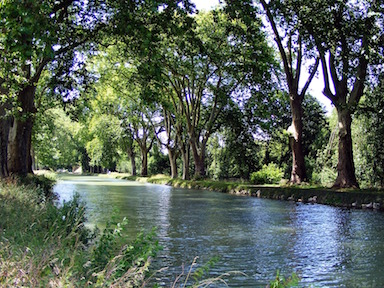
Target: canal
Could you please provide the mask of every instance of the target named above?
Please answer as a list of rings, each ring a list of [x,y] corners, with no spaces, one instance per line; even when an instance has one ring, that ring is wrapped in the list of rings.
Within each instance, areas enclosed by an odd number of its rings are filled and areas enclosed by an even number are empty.
[[[277,269],[285,276],[295,271],[301,279],[302,286],[327,287],[384,287],[384,213],[372,211],[351,210],[321,205],[314,205],[236,196],[215,192],[174,188],[163,185],[144,184],[135,182],[91,176],[67,176],[58,181],[54,189],[62,201],[67,201],[77,192],[86,205],[89,224],[101,227],[116,214],[122,219],[127,216],[132,240],[139,231],[150,231],[153,227],[157,227],[157,234],[162,250],[153,264],[155,269],[169,267],[156,275],[155,282],[168,288],[181,272],[183,264],[187,270],[194,258],[198,256],[198,263],[203,264],[216,256],[220,259],[210,271],[210,276],[216,276],[232,271],[239,271],[247,275],[233,273],[225,278],[229,287],[265,287],[267,283],[275,277]]]

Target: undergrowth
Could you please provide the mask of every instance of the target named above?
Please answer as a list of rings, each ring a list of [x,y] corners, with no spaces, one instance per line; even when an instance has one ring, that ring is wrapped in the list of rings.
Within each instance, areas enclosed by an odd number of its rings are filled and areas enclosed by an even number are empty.
[[[114,221],[108,222],[103,232],[88,229],[84,224],[85,220],[85,208],[78,196],[58,207],[48,200],[44,185],[20,185],[11,181],[0,185],[0,287],[136,287],[141,286],[148,274],[151,257],[155,256],[159,248],[153,233],[146,234],[140,233],[133,242],[127,243],[125,235],[126,219],[119,223]],[[41,179],[31,181],[40,181]]]

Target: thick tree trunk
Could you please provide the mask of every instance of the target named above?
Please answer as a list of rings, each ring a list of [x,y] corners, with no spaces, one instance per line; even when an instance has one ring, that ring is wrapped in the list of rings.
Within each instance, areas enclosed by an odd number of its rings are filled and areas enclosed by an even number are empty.
[[[128,157],[130,158],[131,166],[131,174],[132,176],[136,176],[137,174],[136,167],[135,154],[133,148],[132,146],[132,148],[128,148]]]
[[[181,150],[182,155],[183,169],[183,174],[182,179],[185,180],[190,180],[189,165],[190,167],[190,149],[188,144],[186,144]]]
[[[197,157],[194,157],[195,165],[195,176],[199,178],[202,177],[204,178],[206,176],[205,171],[204,159],[201,159],[204,157],[200,157],[203,155],[201,155]]]
[[[290,182],[293,184],[299,184],[307,180],[304,155],[302,144],[302,133],[303,129],[302,116],[302,106],[300,97],[291,97],[290,103],[291,105],[292,123],[288,130],[290,133],[290,143],[292,154],[292,166]]]
[[[32,172],[32,162],[30,153],[31,149],[31,141],[34,116],[36,109],[34,104],[35,86],[28,86],[22,90],[18,96],[19,104],[22,112],[14,118],[9,132],[8,147],[8,167],[10,175],[25,175]]]
[[[141,162],[141,176],[147,176],[148,174],[148,151],[145,149],[141,149],[141,155],[142,153]]]
[[[358,188],[359,186],[355,174],[355,170],[353,156],[353,151],[351,129],[352,120],[351,115],[349,109],[342,106],[337,107],[338,117],[339,133],[338,162],[337,169],[338,173],[337,177],[333,186],[333,188]]]
[[[205,174],[205,151],[204,147],[202,147],[200,153],[199,152],[197,147],[197,143],[194,143],[191,141],[192,153],[194,161],[195,167],[195,177],[199,178],[203,177],[203,179],[206,175]],[[191,138],[191,140],[193,140],[195,139]]]
[[[174,179],[178,177],[177,161],[177,151],[174,150],[176,149],[168,148],[168,155],[170,163],[171,171],[171,178]]]
[[[11,119],[5,115],[7,109],[6,105],[0,105],[0,177],[2,178],[7,177],[9,176],[8,165],[8,139],[10,127],[12,119]]]
[[[83,173],[87,173],[91,172],[90,161],[90,160],[89,156],[85,148],[80,148],[81,156],[81,163],[82,171]]]

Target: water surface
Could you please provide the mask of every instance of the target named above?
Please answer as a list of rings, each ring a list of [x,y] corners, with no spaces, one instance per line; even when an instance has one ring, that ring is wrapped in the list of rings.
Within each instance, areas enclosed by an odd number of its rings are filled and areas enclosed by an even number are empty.
[[[288,202],[236,196],[214,192],[173,188],[163,185],[143,184],[135,182],[97,177],[73,176],[59,181],[54,190],[59,194],[61,201],[69,200],[76,191],[86,203],[89,222],[102,226],[116,213],[129,219],[129,229],[132,233],[132,237],[141,230],[150,231],[153,227],[157,227],[157,234],[163,249],[154,264],[156,268],[169,267],[167,270],[157,275],[157,282],[168,287],[182,270],[182,264],[188,268],[195,256],[199,256],[198,262],[203,264],[218,255],[221,259],[210,272],[212,277],[231,271],[241,271],[248,276],[234,275],[227,277],[229,287],[263,287],[275,276],[278,269],[285,276],[295,271],[300,277],[303,286],[328,287],[384,287],[384,214],[372,211],[349,210],[321,205],[298,204]]]

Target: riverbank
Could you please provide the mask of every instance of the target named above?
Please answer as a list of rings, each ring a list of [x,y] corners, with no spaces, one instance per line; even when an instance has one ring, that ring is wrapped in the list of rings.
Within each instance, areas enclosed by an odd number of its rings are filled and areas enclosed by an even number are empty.
[[[141,286],[146,281],[151,258],[159,248],[153,234],[147,235],[139,234],[134,242],[128,244],[125,238],[125,219],[120,223],[109,222],[102,233],[96,229],[90,230],[83,224],[86,222],[84,205],[76,195],[72,200],[60,204],[56,202],[51,189],[55,181],[44,177],[29,176],[21,181],[14,179],[0,182],[0,287],[124,287]]]
[[[134,181],[157,184],[162,184],[176,187],[192,189],[202,189],[244,196],[299,202],[306,203],[315,203],[347,208],[379,210],[384,211],[384,191],[375,189],[344,189],[336,190],[322,187],[300,186],[259,185],[253,185],[249,183],[225,181],[201,180],[189,180],[173,179],[165,175],[157,175],[149,177],[129,176],[125,174],[111,173],[112,177]]]
[[[161,269],[156,271],[150,270],[150,262],[160,248],[157,238],[153,232],[148,234],[139,233],[134,241],[126,241],[126,219],[119,223],[114,220],[109,221],[102,233],[97,230],[92,230],[83,225],[86,221],[84,204],[76,195],[72,200],[63,203],[55,198],[50,188],[56,182],[41,175],[29,177],[28,184],[16,182],[0,182],[0,287],[144,287],[155,273],[162,273]],[[186,274],[181,266],[181,274],[175,276],[175,280],[171,279],[173,286],[188,287],[199,287],[218,282],[222,283],[224,278],[235,272],[231,272],[209,278],[208,270],[216,263],[214,259],[210,260],[205,264],[196,264],[197,256]],[[298,279],[295,274],[285,280],[278,274],[275,280],[270,283],[279,287],[295,287]],[[83,177],[78,174],[71,177]],[[51,176],[56,177],[56,173]]]

